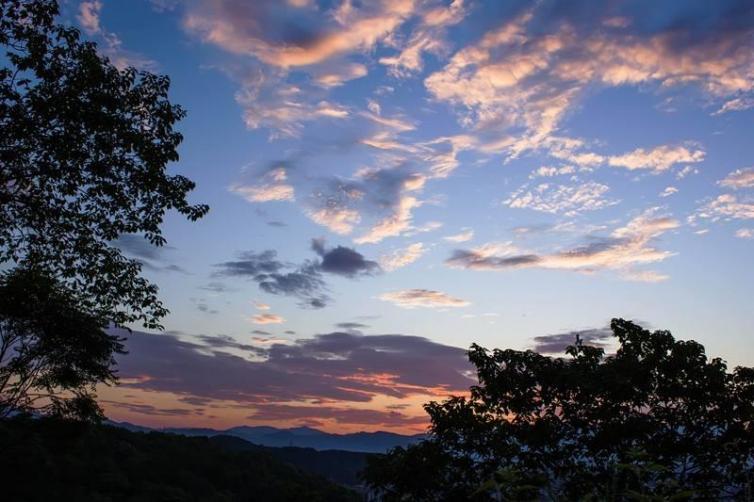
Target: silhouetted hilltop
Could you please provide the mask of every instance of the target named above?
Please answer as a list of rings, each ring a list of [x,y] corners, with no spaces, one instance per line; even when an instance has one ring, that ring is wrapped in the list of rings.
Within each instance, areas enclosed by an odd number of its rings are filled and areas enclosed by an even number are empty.
[[[223,430],[219,430],[204,428],[165,428],[158,431],[189,436],[212,436],[223,435],[237,437],[258,445],[273,447],[289,447],[312,448],[319,451],[328,450],[339,450],[355,452],[378,453],[384,453],[398,446],[405,447],[418,442],[425,438],[423,434],[405,435],[382,431],[372,432],[362,432],[346,434],[334,434],[307,427],[300,427],[285,429],[281,429],[269,426],[239,426]],[[110,424],[137,431],[151,430],[140,426],[128,423],[110,422]]]
[[[4,478],[3,499],[22,502],[47,501],[264,501],[290,500],[311,501],[348,501],[361,499],[358,494],[316,475],[307,473],[291,464],[314,462],[309,456],[318,452],[285,452],[280,455],[299,459],[288,463],[266,449],[225,437],[191,437],[155,432],[133,432],[121,427],[97,426],[43,419],[34,420],[17,418],[0,421],[0,468]]]

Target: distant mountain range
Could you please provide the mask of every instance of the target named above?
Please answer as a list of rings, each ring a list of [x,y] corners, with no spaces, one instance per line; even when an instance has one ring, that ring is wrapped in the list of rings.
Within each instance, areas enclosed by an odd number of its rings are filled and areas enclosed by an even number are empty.
[[[202,436],[206,437],[223,436],[233,436],[257,445],[272,447],[288,447],[311,448],[318,450],[338,450],[354,452],[379,453],[384,453],[397,446],[405,447],[420,441],[426,437],[422,434],[410,435],[402,435],[384,431],[372,432],[361,432],[346,434],[336,434],[328,433],[309,427],[301,427],[282,429],[269,426],[240,426],[222,430],[203,428],[174,428],[154,429],[125,422],[111,422],[109,424],[137,432],[157,431],[188,436]]]

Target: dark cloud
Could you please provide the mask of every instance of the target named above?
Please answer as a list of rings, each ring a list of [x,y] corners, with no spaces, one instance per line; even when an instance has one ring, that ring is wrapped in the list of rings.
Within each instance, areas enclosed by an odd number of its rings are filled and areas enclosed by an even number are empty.
[[[123,402],[108,400],[102,400],[101,402],[115,408],[125,409],[131,412],[152,416],[164,416],[183,417],[193,415],[202,415],[204,410],[200,409],[170,408],[158,408],[152,405],[140,403],[128,402]]]
[[[324,308],[331,300],[327,293],[327,285],[323,277],[323,273],[339,275],[350,278],[374,274],[381,269],[376,262],[365,259],[364,256],[352,249],[343,246],[327,249],[323,240],[313,239],[312,250],[319,255],[320,260],[309,260],[300,265],[289,264],[278,260],[276,251],[268,250],[258,253],[249,251],[241,254],[238,260],[224,262],[216,265],[219,269],[216,275],[235,277],[246,277],[255,281],[263,291],[275,295],[298,297],[301,306],[313,308]]]
[[[216,265],[221,268],[220,275],[231,276],[246,276],[255,278],[258,276],[265,276],[268,274],[276,273],[285,267],[285,264],[277,260],[277,252],[273,250],[267,250],[260,253],[248,252],[241,253],[238,261],[228,261]]]
[[[196,303],[197,310],[204,313],[211,314],[218,314],[218,310],[211,308],[207,304],[202,302],[197,302],[199,303]]]
[[[473,381],[467,376],[471,368],[463,349],[440,344],[421,337],[401,335],[365,335],[338,332],[297,340],[291,344],[274,344],[267,348],[256,348],[257,354],[254,360],[224,350],[247,348],[245,344],[226,337],[201,337],[191,342],[168,334],[150,334],[134,331],[128,337],[129,354],[118,356],[118,373],[122,380],[121,387],[131,387],[143,390],[171,392],[179,395],[236,402],[239,406],[309,400],[320,400],[330,402],[368,402],[378,396],[404,397],[420,394],[445,394],[465,391]]]
[[[191,273],[176,264],[167,262],[165,258],[165,251],[170,251],[176,249],[170,246],[157,246],[148,241],[145,237],[135,234],[123,234],[112,243],[117,247],[127,254],[137,259],[144,269],[156,272],[175,272],[189,275]]]
[[[584,344],[601,348],[607,348],[612,337],[612,331],[608,328],[599,328],[548,335],[538,336],[533,339],[535,344],[533,350],[540,353],[549,354],[564,355],[566,347],[575,344],[577,335],[581,339]]]
[[[267,336],[271,336],[272,334],[273,333],[263,330],[256,329],[251,332],[251,333],[257,335]]]
[[[543,260],[540,256],[532,254],[527,254],[501,257],[484,255],[473,250],[466,250],[458,249],[452,252],[451,257],[446,260],[446,264],[453,267],[470,268],[484,268],[495,269],[533,265]]]
[[[352,330],[352,329],[356,330],[370,327],[368,325],[356,322],[342,322],[336,324],[336,327],[343,329],[345,329]]]
[[[253,345],[240,343],[232,337],[225,335],[209,336],[211,335],[199,335],[197,338],[207,347],[213,349],[233,349],[255,353],[261,353],[261,350],[257,347]]]
[[[314,308],[323,308],[330,300],[326,293],[326,285],[320,273],[319,266],[315,263],[309,262],[297,267],[293,265],[284,263],[277,259],[277,252],[273,250],[268,250],[260,253],[248,252],[242,253],[239,260],[224,262],[217,265],[220,270],[217,274],[225,276],[246,277],[255,281],[263,291],[275,295],[292,296],[298,298],[302,306]]]
[[[171,249],[173,248],[162,246],[157,246],[148,241],[145,237],[134,234],[123,234],[112,243],[117,247],[128,254],[136,257],[151,260],[162,260],[164,249]]]
[[[268,220],[267,225],[274,227],[283,228],[281,227],[285,227],[289,226],[285,223],[280,221],[269,221]]]
[[[200,286],[199,289],[216,293],[223,293],[225,292],[234,291],[234,289],[221,282],[211,282],[204,286]]]
[[[321,258],[319,265],[320,270],[324,272],[343,276],[351,278],[361,275],[371,275],[381,270],[380,267],[375,261],[366,260],[364,256],[353,249],[341,246],[329,249],[325,248],[325,241],[322,239],[313,239],[311,247]]]

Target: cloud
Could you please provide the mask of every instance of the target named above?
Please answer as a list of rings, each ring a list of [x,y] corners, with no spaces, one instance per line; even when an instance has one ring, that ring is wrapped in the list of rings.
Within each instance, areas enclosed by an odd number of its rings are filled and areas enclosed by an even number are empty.
[[[630,170],[643,169],[650,170],[656,172],[662,172],[677,164],[697,163],[703,161],[705,157],[705,152],[701,149],[691,150],[684,146],[673,146],[663,145],[650,150],[639,148],[626,154],[622,155],[608,157],[607,161],[610,166],[617,167],[622,167]]]
[[[577,336],[585,345],[606,349],[613,336],[612,331],[608,328],[601,328],[599,329],[589,329],[534,337],[534,345],[533,350],[540,353],[547,354],[565,355],[565,349],[569,346],[575,344]]]
[[[342,322],[336,324],[336,327],[343,329],[352,330],[357,330],[369,327],[368,325],[362,323],[354,322]]]
[[[77,20],[84,31],[89,35],[99,34],[101,32],[100,19],[100,12],[102,8],[102,3],[98,0],[94,0],[92,1],[84,1],[79,4],[79,12],[77,16]]]
[[[326,286],[316,263],[308,262],[298,266],[283,263],[277,259],[277,252],[273,250],[268,250],[260,253],[245,252],[240,255],[238,260],[223,262],[216,265],[218,269],[217,275],[232,277],[244,277],[254,280],[262,290],[270,294],[296,297],[301,301],[300,305],[313,308],[323,308],[330,300],[326,293]]]
[[[293,418],[307,418],[309,411],[291,409],[284,406],[306,406],[316,404],[341,409],[372,409],[384,412],[384,400],[414,398],[424,400],[441,398],[452,393],[464,392],[473,381],[464,349],[443,345],[421,337],[405,335],[366,335],[338,332],[317,335],[311,338],[296,340],[287,344],[273,343],[255,348],[254,359],[243,357],[244,344],[225,337],[197,337],[190,341],[168,334],[116,331],[128,338],[128,354],[118,356],[117,360],[122,389],[172,394],[184,402],[192,401],[207,404],[222,402],[224,407],[238,406],[260,416],[273,412]],[[346,412],[343,416],[333,413],[333,419],[342,424],[351,421],[378,420],[375,415],[357,417],[355,412]],[[427,419],[422,412],[415,415]]]
[[[544,177],[551,177],[569,174],[574,174],[577,170],[572,166],[553,167],[549,166],[541,166],[535,170],[530,174],[529,178]]]
[[[200,335],[196,337],[204,346],[212,350],[228,349],[232,349],[245,352],[258,352],[259,348],[253,345],[238,342],[235,338],[225,335],[210,336],[208,335]]]
[[[403,166],[392,168],[367,168],[359,170],[352,179],[345,180],[338,178],[325,179],[308,200],[308,216],[317,223],[325,226],[335,233],[347,235],[354,231],[356,225],[368,219],[369,223],[366,230],[353,241],[359,244],[379,242],[385,238],[399,235],[412,229],[413,210],[423,204],[414,194],[422,190],[426,181],[426,177]]]
[[[525,208],[548,213],[563,213],[569,217],[585,211],[593,211],[617,204],[619,201],[605,198],[604,196],[609,190],[609,186],[591,181],[572,185],[559,185],[547,183],[540,184],[530,189],[525,185],[514,192],[503,203],[512,208]]]
[[[218,294],[234,290],[225,284],[217,281],[212,281],[205,285],[199,287],[199,289],[212,292]]]
[[[259,69],[255,71],[231,69],[224,70],[232,78],[240,82],[241,88],[235,93],[235,100],[242,107],[245,126],[252,130],[267,128],[270,132],[269,139],[288,138],[299,138],[307,122],[325,120],[330,122],[344,120],[350,118],[350,111],[346,107],[320,98],[318,93],[307,93],[296,85],[286,83],[283,75]]]
[[[380,267],[376,262],[368,260],[355,250],[343,246],[327,249],[324,240],[314,238],[311,248],[321,258],[317,260],[308,260],[299,265],[285,263],[277,259],[277,251],[269,250],[258,253],[251,251],[241,253],[238,260],[222,262],[216,265],[218,269],[216,275],[231,277],[243,277],[251,279],[257,283],[262,290],[270,294],[295,297],[301,300],[300,306],[315,308],[324,308],[331,300],[326,293],[327,286],[322,274],[334,274],[349,278],[372,275],[380,271]]]
[[[262,313],[253,315],[251,319],[254,324],[264,325],[271,324],[280,324],[286,321],[284,318],[278,315],[270,313]]]
[[[677,188],[673,186],[668,186],[660,193],[660,197],[667,197],[672,195],[678,192]]]
[[[327,250],[324,239],[312,239],[312,249],[322,258],[318,268],[324,272],[352,278],[362,275],[372,275],[380,271],[380,267],[376,262],[364,259],[364,256],[353,249],[342,246],[337,246]]]
[[[269,65],[284,68],[314,65],[352,52],[367,51],[386,38],[408,18],[414,14],[414,0],[384,0],[365,3],[357,7],[348,2],[343,2],[341,8],[331,14],[329,20],[317,10],[282,10],[276,0],[260,0],[253,2],[242,0],[206,0],[196,2],[185,16],[184,25],[189,31],[197,34],[206,42],[214,44],[231,53],[251,56]]]
[[[544,2],[519,10],[518,14],[489,31],[478,41],[456,52],[445,66],[425,78],[425,86],[432,97],[455,106],[462,125],[480,131],[502,130],[506,135],[497,141],[498,149],[514,157],[526,150],[547,146],[545,141],[554,137],[566,115],[574,109],[587,89],[632,85],[666,90],[674,87],[692,86],[710,101],[727,100],[754,91],[754,56],[748,48],[754,30],[750,21],[754,16],[754,9],[742,1],[706,6],[692,18],[684,3],[665,10],[662,21],[647,15],[638,4],[605,4],[598,7],[563,9]],[[682,152],[636,150],[629,156],[615,160],[621,167],[663,169],[666,164],[689,156]],[[623,24],[604,22],[623,18]],[[692,161],[699,157],[690,151]]]
[[[357,63],[350,63],[348,64],[340,64],[333,67],[321,70],[314,77],[316,84],[322,87],[327,88],[342,86],[345,82],[363,77],[367,75],[368,71],[365,65]]]
[[[747,200],[741,200],[733,194],[723,194],[710,201],[704,205],[698,210],[697,215],[702,218],[710,219],[714,221],[721,219],[754,219],[754,202]]]
[[[749,168],[738,169],[732,172],[722,180],[719,183],[721,186],[734,189],[734,190],[746,188],[754,188],[754,167],[747,167]]]
[[[456,308],[471,305],[468,301],[453,297],[445,293],[438,291],[423,289],[408,289],[384,293],[378,297],[382,300],[390,302],[399,307],[410,309],[418,307],[429,308],[446,308],[451,307]]]
[[[474,233],[473,229],[466,229],[459,233],[454,235],[446,236],[443,239],[447,241],[454,242],[465,242],[470,240],[474,238]]]
[[[158,246],[152,243],[142,235],[132,234],[121,234],[113,243],[116,247],[133,256],[140,258],[157,261],[161,261],[164,256],[164,251],[170,249],[175,249],[168,246]]]
[[[668,231],[679,227],[679,222],[669,217],[655,215],[656,209],[651,209],[629,221],[625,226],[616,229],[607,237],[590,238],[590,242],[567,250],[549,253],[524,252],[511,243],[491,243],[468,250],[456,249],[446,263],[449,267],[477,270],[505,270],[519,268],[535,268],[571,270],[583,272],[592,272],[602,270],[616,270],[632,280],[647,280],[654,283],[659,278],[667,278],[661,274],[636,271],[634,267],[664,261],[675,253],[657,249],[651,245],[652,241]]]
[[[423,69],[423,53],[431,53],[441,55],[447,52],[448,46],[444,39],[446,29],[450,26],[457,24],[466,16],[467,10],[463,0],[454,0],[449,6],[432,6],[421,13],[421,20],[405,44],[400,48],[400,52],[396,55],[379,58],[380,63],[387,66],[390,74],[396,77],[407,77]]]
[[[291,201],[295,200],[294,193],[294,188],[287,181],[288,178],[284,167],[277,167],[263,174],[257,182],[251,185],[234,184],[230,187],[230,191],[240,195],[250,202]]]
[[[104,4],[99,0],[85,0],[80,3],[76,19],[83,30],[86,34],[99,40],[97,49],[103,56],[107,57],[116,68],[122,70],[128,67],[135,67],[139,69],[153,71],[158,65],[153,61],[123,48],[123,43],[117,34],[105,30],[101,22],[101,11]]]
[[[750,228],[741,228],[736,231],[735,234],[736,237],[744,239],[754,239],[754,229]]]
[[[650,149],[638,148],[626,153],[617,155],[606,155],[582,150],[585,144],[581,140],[562,138],[549,138],[542,143],[549,148],[549,153],[554,157],[577,165],[589,170],[602,164],[617,168],[624,168],[630,170],[645,170],[657,174],[666,171],[676,165],[702,162],[706,154],[703,148],[693,142],[687,142],[682,145],[660,145]],[[553,175],[560,172],[552,168],[541,168],[540,174]],[[569,171],[573,169],[565,166],[564,170]],[[692,169],[689,165],[682,169]]]
[[[198,311],[205,313],[214,315],[219,313],[219,311],[210,307],[208,304],[202,301],[199,301],[195,303]]]
[[[155,272],[175,272],[185,274],[190,274],[188,271],[178,265],[168,261],[165,255],[167,251],[174,251],[175,247],[164,245],[159,246],[151,243],[145,236],[136,234],[123,234],[111,243],[128,255],[135,257],[143,268]]]
[[[418,260],[427,250],[422,243],[413,243],[405,248],[399,249],[387,255],[383,255],[380,259],[380,264],[382,268],[388,271],[392,271],[406,266]]]
[[[697,174],[699,170],[691,166],[686,166],[676,172],[676,178],[680,180],[692,174]]]
[[[711,115],[719,115],[733,111],[740,111],[748,109],[754,107],[754,98],[748,97],[738,97],[727,101],[715,112]]]

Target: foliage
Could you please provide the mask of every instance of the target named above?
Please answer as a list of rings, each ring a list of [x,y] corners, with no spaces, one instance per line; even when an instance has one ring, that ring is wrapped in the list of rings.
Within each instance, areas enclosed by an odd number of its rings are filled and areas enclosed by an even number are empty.
[[[3,499],[21,502],[52,501],[106,501],[110,502],[201,501],[347,501],[360,500],[355,493],[316,476],[310,475],[276,459],[266,452],[250,451],[230,451],[214,444],[209,438],[189,437],[159,433],[137,433],[118,428],[47,419],[34,420],[14,419],[0,422],[0,469],[5,479],[14,481],[3,485]]]
[[[643,500],[744,498],[754,479],[754,368],[737,367],[730,373],[721,359],[708,359],[703,346],[693,341],[678,341],[667,331],[650,332],[631,322],[616,318],[610,325],[620,347],[615,354],[607,357],[602,349],[583,345],[580,341],[567,349],[568,358],[550,358],[531,351],[488,350],[473,344],[468,357],[476,367],[479,381],[467,397],[454,397],[424,406],[432,421],[430,440],[371,461],[364,475],[368,485],[386,500],[542,499]]]
[[[340,450],[317,450],[313,448],[292,446],[280,447],[262,446],[234,436],[220,435],[210,437],[210,442],[230,451],[254,451],[267,453],[284,462],[295,466],[306,472],[316,474],[343,486],[357,487],[361,485],[360,473],[364,468],[368,459],[375,454],[370,453]]]
[[[168,100],[169,78],[130,68],[120,70],[98,54],[95,44],[81,41],[78,30],[56,23],[58,5],[56,0],[0,0],[0,46],[4,51],[0,73],[0,263],[13,264],[29,269],[43,269],[51,276],[66,283],[90,311],[98,310],[102,316],[119,325],[137,321],[155,329],[166,312],[156,296],[157,288],[140,276],[140,262],[126,258],[112,242],[125,233],[143,234],[153,245],[161,246],[165,242],[160,229],[166,210],[173,209],[193,220],[206,214],[206,205],[190,205],[185,198],[195,184],[184,176],[166,174],[167,163],[178,160],[177,148],[183,137],[172,128],[185,115],[182,109]]]
[[[94,387],[98,382],[113,383],[115,379],[111,366],[113,353],[123,353],[121,341],[104,330],[107,324],[97,317],[83,310],[75,295],[49,276],[32,271],[18,269],[0,275],[0,418],[14,412],[41,412],[57,416],[84,419],[99,419],[102,413],[94,400]]]

